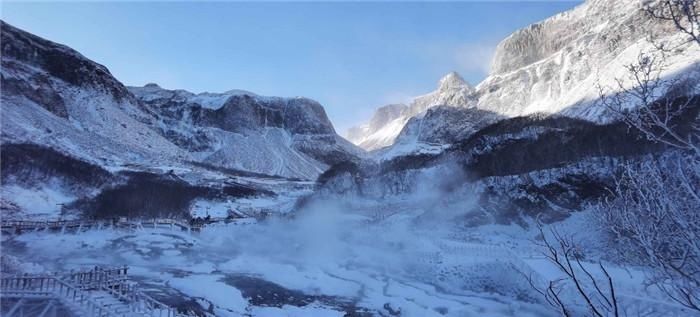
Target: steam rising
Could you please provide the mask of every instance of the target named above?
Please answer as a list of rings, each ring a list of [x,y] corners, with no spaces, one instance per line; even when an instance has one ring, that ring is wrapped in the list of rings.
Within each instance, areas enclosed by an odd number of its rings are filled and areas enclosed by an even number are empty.
[[[442,164],[436,167],[425,168],[405,180],[411,190],[406,193],[382,197],[382,204],[377,204],[377,198],[346,195],[317,197],[310,203],[287,218],[276,218],[253,225],[211,225],[195,236],[172,232],[97,230],[60,236],[62,248],[55,248],[55,241],[46,238],[45,233],[21,235],[18,240],[27,242],[25,249],[19,251],[33,262],[56,266],[47,269],[64,270],[78,267],[128,262],[131,274],[150,280],[161,281],[185,294],[206,300],[204,310],[212,304],[222,316],[243,316],[253,303],[231,282],[243,277],[264,283],[251,286],[264,288],[266,283],[324,298],[323,304],[342,310],[341,303],[350,302],[372,311],[394,312],[401,311],[401,316],[468,316],[487,311],[496,316],[512,316],[511,311],[518,311],[520,316],[542,316],[537,305],[526,304],[511,298],[526,298],[530,288],[517,282],[519,277],[507,261],[500,261],[490,255],[476,254],[465,239],[470,230],[461,225],[464,218],[475,206],[473,196],[458,165]],[[267,298],[271,305],[286,305],[285,299]],[[532,314],[523,313],[522,305],[526,306]],[[493,297],[508,296],[507,301]]]
[[[415,275],[416,265],[426,265],[426,255],[435,255],[441,252],[440,243],[455,230],[461,230],[458,225],[460,219],[473,205],[473,198],[459,185],[464,183],[465,175],[454,172],[462,169],[453,166],[442,166],[428,171],[416,179],[415,188],[412,192],[386,199],[396,202],[395,206],[404,210],[383,210],[359,197],[321,197],[294,214],[293,218],[276,219],[253,226],[230,229],[206,230],[202,233],[202,239],[209,240],[209,245],[214,245],[221,254],[243,254],[301,266],[313,266],[322,268],[345,267],[361,267],[394,274]]]

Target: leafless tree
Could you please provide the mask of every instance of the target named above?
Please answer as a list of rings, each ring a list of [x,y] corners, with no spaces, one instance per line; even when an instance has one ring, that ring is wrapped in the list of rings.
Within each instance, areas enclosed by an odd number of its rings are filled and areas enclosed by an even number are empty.
[[[649,140],[674,148],[691,151],[694,155],[700,157],[700,122],[698,118],[697,105],[700,101],[698,97],[693,95],[694,86],[697,79],[687,78],[681,76],[663,80],[660,75],[663,69],[664,53],[648,54],[641,53],[635,62],[626,66],[628,76],[627,81],[632,81],[631,88],[624,84],[625,80],[618,78],[614,88],[599,86],[600,102],[619,119],[640,132]]]
[[[675,77],[671,79],[661,78],[668,51],[659,49],[640,54],[636,61],[626,67],[630,85],[623,85],[624,79],[618,79],[616,87],[609,89],[600,88],[601,102],[620,119],[649,140],[665,145],[671,151],[651,159],[645,158],[624,164],[612,190],[613,198],[602,203],[597,208],[597,213],[629,260],[638,261],[649,265],[655,271],[649,281],[674,301],[689,309],[700,311],[700,115],[698,110],[700,99],[693,94],[697,83],[691,78]],[[646,3],[644,9],[650,17],[664,21],[671,21],[677,30],[685,34],[689,45],[700,45],[698,18],[698,8],[695,0],[663,0]],[[660,49],[664,45],[653,45]]]
[[[668,55],[676,52],[664,49],[668,45],[652,38],[655,49],[640,53],[635,61],[625,66],[628,78],[617,78],[614,87],[604,87],[599,85],[600,100],[605,107],[630,126],[640,131],[648,139],[673,147],[692,151],[700,158],[700,120],[697,112],[688,111],[699,103],[698,98],[692,95],[697,85],[698,78],[676,76],[666,79],[661,76],[665,68]],[[699,11],[698,0],[646,0],[643,5],[644,13],[661,23],[670,21],[680,33],[686,35],[681,44],[700,45],[700,26],[698,19]],[[692,115],[691,120],[682,117]],[[687,126],[679,127],[680,123]],[[695,65],[690,67],[700,67]]]
[[[696,0],[645,0],[643,6],[645,12],[654,19],[662,21],[669,21],[673,23],[676,29],[687,35],[687,41],[693,41],[700,44],[700,29],[699,12],[700,8]]]
[[[613,190],[614,198],[599,205],[596,214],[600,216],[603,224],[609,231],[627,259],[645,264],[654,269],[649,282],[657,287],[674,301],[692,310],[700,311],[700,178],[698,161],[686,155],[676,154],[661,160],[645,160],[624,165],[622,173]]]
[[[573,237],[563,235],[553,226],[547,234],[538,221],[538,228],[540,232],[543,255],[563,274],[562,278],[545,282],[546,286],[538,285],[538,282],[533,279],[532,275],[523,273],[526,277],[531,287],[543,297],[548,304],[558,310],[563,317],[575,316],[576,299],[583,301],[587,311],[593,316],[602,317],[612,316],[617,317],[621,316],[617,297],[611,276],[602,264],[598,262],[598,268],[604,278],[596,277],[582,261],[583,256]],[[561,295],[568,289],[575,289],[575,298],[568,297]]]

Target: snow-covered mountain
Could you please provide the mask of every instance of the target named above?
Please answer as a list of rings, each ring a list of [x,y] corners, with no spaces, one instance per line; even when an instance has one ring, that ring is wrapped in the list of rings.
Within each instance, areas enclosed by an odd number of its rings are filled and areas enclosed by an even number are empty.
[[[1,86],[2,182],[0,189],[0,209],[5,217],[46,219],[67,216],[113,217],[168,216],[186,217],[196,203],[214,205],[225,211],[242,199],[262,199],[268,205],[290,208],[296,196],[311,189],[313,180],[331,165],[341,161],[356,160],[362,151],[336,134],[321,104],[306,98],[262,97],[246,91],[235,90],[222,93],[193,94],[182,90],[165,90],[152,83],[143,87],[126,87],[111,75],[107,69],[70,48],[36,36],[1,22],[0,29],[2,48]]]
[[[620,122],[599,102],[601,89],[616,92],[619,84],[626,88],[635,87],[626,66],[640,62],[640,54],[660,52],[654,45],[662,43],[674,49],[665,51],[664,64],[658,75],[683,89],[669,93],[665,84],[654,90],[654,98],[666,98],[689,105],[672,125],[679,129],[690,124],[697,124],[700,92],[700,48],[675,29],[671,22],[654,19],[643,12],[639,1],[591,0],[573,9],[517,31],[499,44],[494,57],[491,74],[463,97],[429,103],[403,110],[392,120],[376,120],[385,126],[367,125],[357,130],[350,140],[362,147],[373,149],[369,159],[357,164],[338,165],[320,176],[321,188],[315,197],[357,196],[368,201],[399,201],[407,204],[394,209],[410,208],[421,201],[413,197],[427,191],[437,191],[439,199],[460,201],[472,196],[479,202],[466,207],[471,215],[482,214],[472,224],[520,221],[523,215],[534,216],[540,212],[554,221],[603,196],[617,174],[620,161],[645,161],[650,154],[674,156],[673,152],[647,140],[635,130]],[[447,190],[433,188],[435,179],[450,179]],[[382,147],[366,140],[375,140],[384,135]],[[453,73],[446,78],[459,78]]]
[[[437,105],[446,105],[461,108],[476,108],[503,117],[523,116],[537,113],[558,114],[604,123],[610,119],[603,107],[596,104],[601,87],[617,89],[617,79],[621,79],[624,87],[630,87],[635,83],[628,78],[625,66],[638,62],[640,52],[655,51],[651,38],[657,43],[670,43],[675,51],[666,57],[661,76],[665,78],[680,76],[693,80],[700,78],[700,49],[688,43],[682,44],[682,36],[670,23],[654,19],[642,12],[640,1],[630,0],[615,1],[605,0],[590,0],[569,11],[561,13],[517,31],[505,39],[496,48],[489,76],[473,89],[464,89],[465,94],[455,98],[440,98],[442,89],[428,95],[430,101],[420,103],[425,97],[418,97],[410,109],[383,126],[362,126],[349,136],[349,140],[361,147],[371,150],[394,144],[404,148],[406,143],[396,138],[402,129],[416,130],[415,126],[408,126],[409,118],[416,117],[413,125],[418,125],[426,110]],[[451,73],[442,80],[453,83],[452,87],[462,85],[458,75]],[[425,147],[425,143],[418,142],[416,148]],[[427,126],[441,126],[438,121]],[[475,123],[463,122],[466,127]],[[448,124],[459,124],[453,120]],[[428,134],[432,132],[420,129]],[[453,127],[453,130],[464,131]]]
[[[351,159],[362,152],[337,135],[322,106],[313,100],[302,98],[262,97],[246,91],[195,94],[180,90],[166,90],[154,85],[127,88],[111,75],[107,69],[65,46],[48,41],[13,27],[2,22],[2,98],[3,108],[2,125],[3,143],[30,143],[41,144],[86,161],[112,168],[128,165],[156,166],[160,165],[181,166],[193,162],[257,173],[313,180],[331,164]]]
[[[475,91],[457,72],[450,72],[439,81],[437,90],[421,96],[415,97],[409,105],[389,105],[379,108],[375,113],[369,123],[351,128],[347,134],[348,140],[367,150],[376,150],[393,144],[406,124],[411,118],[422,115],[430,108],[440,105],[456,107],[469,107],[474,105],[472,95]]]

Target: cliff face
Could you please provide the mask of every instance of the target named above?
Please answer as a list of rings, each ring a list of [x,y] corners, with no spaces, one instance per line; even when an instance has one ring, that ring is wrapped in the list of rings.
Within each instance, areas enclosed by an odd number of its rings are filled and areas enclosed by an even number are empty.
[[[188,154],[161,136],[151,128],[153,117],[123,85],[111,75],[105,67],[86,58],[70,48],[38,37],[13,27],[3,22],[1,27],[2,53],[2,125],[3,143],[24,143],[28,142],[48,145],[68,154],[93,162],[101,161],[100,164],[117,165],[127,159],[147,161],[155,157],[164,160],[188,158]]]
[[[82,211],[96,209],[93,199],[99,199],[105,191],[116,189],[110,195],[134,194],[134,202],[145,202],[136,209],[146,211],[170,210],[180,215],[186,214],[189,202],[198,197],[204,199],[235,200],[229,184],[239,177],[285,180],[251,185],[251,195],[262,192],[258,187],[294,179],[313,180],[330,165],[340,161],[355,160],[363,152],[337,135],[322,106],[307,98],[262,97],[246,91],[195,94],[182,90],[165,90],[152,83],[143,87],[125,87],[106,68],[71,49],[0,22],[2,105],[1,121],[3,157],[0,211],[11,210],[22,218],[41,210],[41,216],[56,216],[62,206],[72,206]],[[148,179],[150,198],[136,195],[144,179]],[[175,198],[182,198],[177,206],[167,204]]]
[[[509,116],[527,115],[538,112],[547,113],[557,113],[598,122],[610,121],[610,115],[595,103],[599,96],[599,86],[616,87],[618,78],[628,87],[635,84],[628,77],[625,66],[637,62],[640,53],[652,53],[656,51],[650,39],[658,43],[673,41],[677,43],[680,35],[671,23],[652,18],[642,11],[640,1],[628,1],[591,0],[573,9],[517,31],[500,43],[494,55],[491,74],[477,88],[478,107]],[[696,73],[690,76],[697,78],[700,51],[695,45],[679,45],[674,53],[667,56],[661,77],[671,77],[681,73]]]
[[[74,86],[102,91],[118,101],[131,98],[126,88],[113,78],[107,68],[86,58],[68,47],[60,45],[20,30],[0,20],[2,41],[3,67],[7,72],[17,73],[34,73],[34,80],[47,84],[49,77],[57,79]],[[49,88],[40,86],[33,89],[23,85],[18,79],[11,78],[3,78],[4,89],[10,89],[10,93],[22,94],[29,98],[43,98],[52,99]],[[49,107],[54,106],[63,110],[51,109],[61,116],[66,116],[66,108],[59,105],[60,101],[56,100],[56,103],[41,103]],[[44,74],[39,74],[38,70],[42,70]]]

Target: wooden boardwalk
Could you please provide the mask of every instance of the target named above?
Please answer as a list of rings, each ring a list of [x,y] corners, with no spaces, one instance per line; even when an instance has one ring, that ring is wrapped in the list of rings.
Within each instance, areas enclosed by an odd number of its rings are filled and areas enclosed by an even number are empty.
[[[14,316],[26,305],[32,300],[40,300],[47,305],[43,311],[48,312],[54,300],[58,301],[77,316],[120,317],[140,316],[177,317],[195,316],[193,313],[183,313],[162,303],[139,291],[135,284],[130,282],[127,274],[128,266],[114,268],[103,268],[97,267],[91,270],[78,272],[71,272],[62,277],[58,274],[48,275],[24,275],[0,278],[0,296],[4,300],[13,300],[7,311],[0,312],[4,316]]]
[[[153,219],[142,219],[136,220],[116,219],[109,221],[87,220],[70,220],[48,221],[16,220],[2,220],[0,223],[0,228],[3,232],[13,234],[20,234],[24,232],[37,231],[58,231],[62,232],[71,231],[80,231],[92,229],[114,228],[127,229],[161,228],[176,229],[191,232],[198,232],[208,225],[228,223],[241,224],[246,224],[255,223],[255,218],[211,218],[207,220],[189,221],[185,219],[157,218]]]

